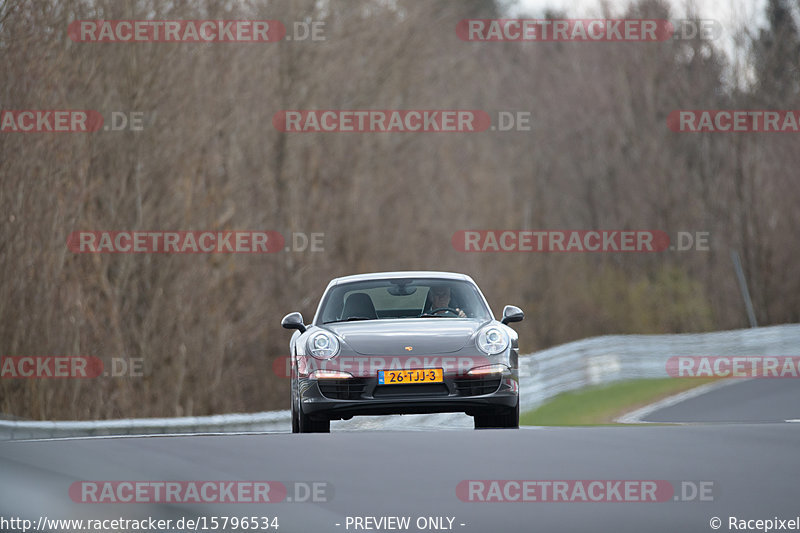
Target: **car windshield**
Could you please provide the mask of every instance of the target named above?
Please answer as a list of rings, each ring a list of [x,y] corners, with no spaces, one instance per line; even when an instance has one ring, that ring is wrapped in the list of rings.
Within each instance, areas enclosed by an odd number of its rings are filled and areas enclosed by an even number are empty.
[[[406,278],[400,279],[361,281],[339,285],[330,290],[320,307],[319,317],[322,323],[363,320],[415,318],[430,318],[457,319],[469,318],[490,319],[491,315],[482,298],[474,285],[465,281],[436,279]]]

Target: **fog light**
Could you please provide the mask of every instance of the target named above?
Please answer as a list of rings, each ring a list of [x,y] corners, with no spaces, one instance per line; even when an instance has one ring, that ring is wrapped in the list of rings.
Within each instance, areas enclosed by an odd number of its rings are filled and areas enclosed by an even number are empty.
[[[342,371],[330,370],[316,370],[309,373],[309,378],[318,380],[323,379],[350,379],[354,377],[353,375],[347,372]]]
[[[493,374],[502,374],[509,369],[506,365],[500,364],[493,364],[474,368],[468,371],[466,375],[477,376]]]

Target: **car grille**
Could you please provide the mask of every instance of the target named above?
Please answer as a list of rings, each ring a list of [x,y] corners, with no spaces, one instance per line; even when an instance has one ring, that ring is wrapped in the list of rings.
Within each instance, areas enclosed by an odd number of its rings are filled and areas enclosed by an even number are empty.
[[[403,397],[426,396],[448,396],[448,391],[447,386],[443,383],[430,383],[428,384],[398,385],[379,386],[375,388],[373,395],[375,398],[382,397]]]
[[[343,379],[339,380],[333,379],[319,380],[318,385],[322,395],[330,399],[345,400],[356,400],[360,398],[364,391],[366,384],[364,380],[356,378],[357,379]]]
[[[454,384],[456,389],[456,393],[460,396],[474,396],[494,393],[499,388],[501,381],[501,376],[485,376],[483,377],[477,377],[459,378],[454,380]]]

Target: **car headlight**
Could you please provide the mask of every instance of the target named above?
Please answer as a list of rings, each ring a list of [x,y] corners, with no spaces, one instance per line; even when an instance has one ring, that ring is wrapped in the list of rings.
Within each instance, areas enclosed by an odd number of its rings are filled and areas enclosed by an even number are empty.
[[[495,355],[503,352],[509,346],[509,338],[507,334],[499,328],[494,326],[488,326],[480,331],[477,340],[478,347],[483,351],[489,355]]]
[[[309,337],[307,344],[308,352],[314,357],[320,359],[329,359],[335,356],[339,350],[339,343],[335,336],[325,331],[320,331]]]

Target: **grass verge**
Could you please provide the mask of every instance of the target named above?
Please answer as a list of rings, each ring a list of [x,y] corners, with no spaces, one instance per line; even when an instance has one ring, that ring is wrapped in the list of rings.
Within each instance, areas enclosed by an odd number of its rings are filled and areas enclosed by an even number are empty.
[[[715,381],[718,378],[664,378],[662,379],[642,379],[626,381],[609,385],[595,386],[560,394],[538,408],[521,414],[520,425],[557,426],[588,425],[612,425],[615,418],[635,409],[680,392]]]

